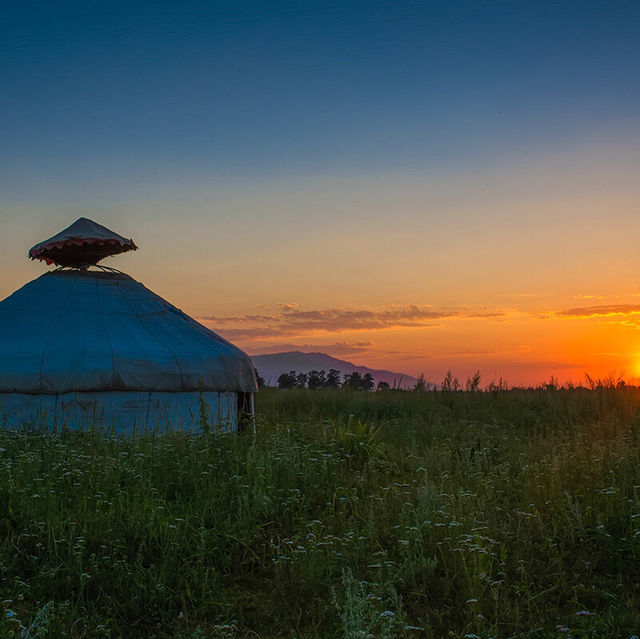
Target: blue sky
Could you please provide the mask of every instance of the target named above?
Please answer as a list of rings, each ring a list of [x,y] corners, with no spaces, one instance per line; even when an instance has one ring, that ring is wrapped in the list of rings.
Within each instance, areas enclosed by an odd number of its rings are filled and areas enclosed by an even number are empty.
[[[0,65],[4,97],[1,129],[3,188],[27,184],[33,175],[71,180],[95,174],[133,176],[160,171],[165,179],[195,173],[227,175],[385,170],[427,166],[440,171],[557,148],[598,131],[619,134],[636,118],[639,109],[640,5],[636,2],[315,2],[309,3],[23,2],[3,4],[0,30],[4,51]]]

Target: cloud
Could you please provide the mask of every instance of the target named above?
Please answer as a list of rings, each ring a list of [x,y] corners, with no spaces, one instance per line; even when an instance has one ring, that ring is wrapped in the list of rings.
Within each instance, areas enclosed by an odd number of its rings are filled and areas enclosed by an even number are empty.
[[[340,355],[342,356],[376,350],[376,353],[384,352],[386,354],[392,354],[394,351],[379,351],[373,341],[349,343],[345,342],[335,342],[332,344],[313,344],[275,343],[259,347],[253,349],[253,354],[266,354],[274,352],[298,351],[309,352],[320,352],[332,355]]]
[[[398,327],[425,327],[438,325],[439,320],[450,318],[499,318],[505,315],[502,311],[476,310],[469,307],[442,308],[438,309],[428,305],[412,305],[385,307],[375,310],[359,310],[340,308],[317,310],[304,310],[293,304],[285,304],[280,306],[271,314],[253,314],[241,316],[207,316],[198,318],[229,339],[263,339],[286,336],[290,337],[318,333],[335,333],[359,330],[379,330]]]
[[[640,305],[626,304],[619,304],[617,305],[603,305],[584,307],[571,308],[558,312],[558,316],[569,317],[584,318],[600,316],[627,315],[640,313]]]

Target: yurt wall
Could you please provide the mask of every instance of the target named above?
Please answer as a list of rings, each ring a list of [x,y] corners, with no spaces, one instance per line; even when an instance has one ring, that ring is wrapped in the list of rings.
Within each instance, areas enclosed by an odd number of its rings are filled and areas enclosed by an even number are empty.
[[[54,432],[75,429],[131,434],[137,431],[164,431],[173,430],[227,432],[238,430],[238,392],[157,392],[109,391],[105,392],[74,392],[58,395],[11,393],[0,393],[0,424],[10,428],[45,429]]]

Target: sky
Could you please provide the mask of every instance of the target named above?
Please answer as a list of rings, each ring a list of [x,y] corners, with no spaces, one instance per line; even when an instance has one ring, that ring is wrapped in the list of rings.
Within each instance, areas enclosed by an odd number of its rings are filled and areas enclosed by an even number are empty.
[[[462,379],[480,369],[483,385],[502,378],[513,384],[536,384],[553,377],[579,382],[586,376],[640,378],[640,179],[640,5],[636,2],[483,2],[479,1],[381,2],[8,2],[0,9],[0,300],[46,269],[26,259],[27,249],[85,215],[136,241],[141,250],[108,261],[252,354],[294,350],[321,351],[360,364],[441,380],[449,369]]]

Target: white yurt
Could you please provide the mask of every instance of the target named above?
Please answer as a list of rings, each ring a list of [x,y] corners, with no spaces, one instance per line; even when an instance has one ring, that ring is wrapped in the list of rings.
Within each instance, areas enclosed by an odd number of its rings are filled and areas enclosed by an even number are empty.
[[[175,429],[200,429],[239,430],[253,415],[253,394],[257,389],[252,363],[246,353],[203,326],[123,272],[97,264],[106,257],[138,248],[133,242],[88,219],[82,217],[59,234],[32,247],[28,256],[59,267],[28,283],[0,303],[0,425],[48,428],[54,430],[69,428],[96,428],[124,432]]]

